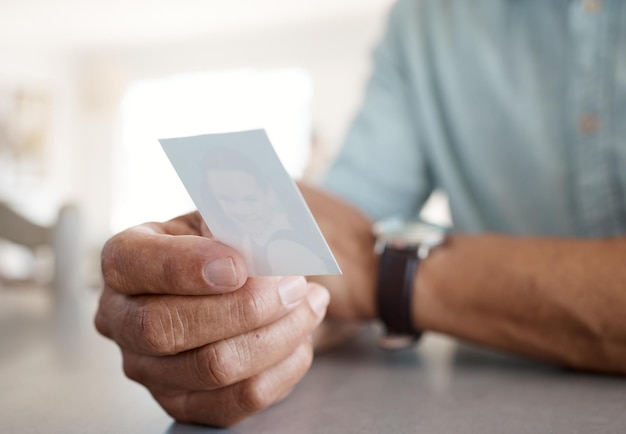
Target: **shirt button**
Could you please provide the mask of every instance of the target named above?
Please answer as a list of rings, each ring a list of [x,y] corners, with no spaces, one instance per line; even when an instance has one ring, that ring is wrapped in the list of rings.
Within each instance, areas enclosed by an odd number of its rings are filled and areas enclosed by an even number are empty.
[[[601,0],[583,0],[583,7],[585,11],[589,14],[594,14],[598,12],[602,5],[602,4]]]
[[[596,116],[590,115],[585,115],[580,118],[579,123],[579,128],[582,133],[588,135],[595,133],[598,129],[598,120]]]

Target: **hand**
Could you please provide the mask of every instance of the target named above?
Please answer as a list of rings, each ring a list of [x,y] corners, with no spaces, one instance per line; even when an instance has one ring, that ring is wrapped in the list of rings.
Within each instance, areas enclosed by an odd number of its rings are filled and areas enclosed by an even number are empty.
[[[178,421],[219,426],[229,426],[271,405],[286,396],[307,371],[312,361],[311,335],[324,316],[329,299],[328,291],[318,284],[306,282],[303,277],[286,277],[248,278],[243,259],[236,251],[206,236],[210,234],[195,212],[164,223],[150,223],[126,230],[109,240],[102,252],[104,287],[95,323],[100,333],[116,341],[122,350],[125,372],[128,377],[146,386],[162,407]]]
[[[378,273],[378,258],[374,251],[375,238],[372,232],[372,222],[356,208],[327,193],[304,184],[298,184],[302,193],[342,270],[343,275],[327,276],[315,276],[308,279],[320,283],[327,287],[331,293],[331,303],[328,309],[328,316],[340,320],[360,321],[376,318],[377,314],[376,303],[376,281]]]

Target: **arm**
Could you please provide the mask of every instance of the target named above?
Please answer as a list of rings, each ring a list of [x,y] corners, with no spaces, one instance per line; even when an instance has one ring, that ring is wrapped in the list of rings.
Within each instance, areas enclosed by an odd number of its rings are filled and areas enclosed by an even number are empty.
[[[415,284],[413,312],[416,328],[441,332],[499,349],[577,368],[617,373],[626,373],[626,274],[626,238],[595,240],[529,238],[490,234],[472,236],[455,234],[421,264]],[[376,317],[375,290],[377,260],[373,252],[371,222],[354,208],[327,194],[303,185],[303,192],[345,273],[334,281],[323,279],[333,294],[328,316],[344,319],[372,319]]]
[[[532,238],[487,234],[475,236],[452,236],[446,245],[432,254],[422,265],[415,287],[414,317],[417,326],[446,333],[504,350],[576,368],[626,374],[626,282],[626,238],[595,240]]]

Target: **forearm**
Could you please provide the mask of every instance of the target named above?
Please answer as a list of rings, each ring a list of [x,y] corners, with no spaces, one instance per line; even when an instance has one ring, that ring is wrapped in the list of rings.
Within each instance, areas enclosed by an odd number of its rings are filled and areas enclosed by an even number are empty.
[[[497,348],[574,367],[601,371],[626,373],[626,248],[626,238],[590,241],[563,239],[528,238],[494,235],[463,236],[451,236],[445,246],[435,250],[421,266],[416,281],[413,312],[417,327],[438,331]]]

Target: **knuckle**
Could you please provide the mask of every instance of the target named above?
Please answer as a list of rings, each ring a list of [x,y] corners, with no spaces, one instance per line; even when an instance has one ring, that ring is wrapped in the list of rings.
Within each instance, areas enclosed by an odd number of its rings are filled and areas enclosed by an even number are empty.
[[[102,249],[101,258],[101,267],[103,279],[106,285],[113,287],[118,287],[121,279],[120,258],[118,236],[115,236],[108,240]]]
[[[110,334],[108,326],[108,322],[101,306],[99,306],[94,319],[94,324],[97,331],[103,336],[110,337]]]
[[[232,426],[242,420],[246,415],[239,414],[236,410],[225,401],[228,397],[221,393],[217,395],[191,391],[185,391],[181,393],[174,392],[173,394],[170,392],[163,393],[153,389],[149,389],[154,398],[168,415],[180,423],[208,425],[217,428],[227,428]]]
[[[242,385],[239,395],[239,399],[237,401],[239,406],[244,413],[251,414],[261,411],[273,404],[273,396],[267,392],[263,382],[258,380],[258,377],[245,381]]]
[[[101,334],[111,339],[115,339],[115,332],[118,326],[117,322],[115,320],[120,309],[119,306],[119,295],[115,293],[109,288],[105,286],[100,297],[94,320],[94,324],[97,331]]]
[[[168,415],[178,422],[189,424],[189,423],[207,425],[219,428],[227,428],[237,423],[242,419],[241,415],[225,410],[222,405],[216,402],[216,397],[202,397],[200,402],[198,402],[198,395],[193,392],[188,392],[182,395],[171,397],[162,395],[151,391],[155,399]]]
[[[239,293],[231,313],[232,320],[243,330],[251,330],[257,328],[266,316],[268,308],[263,298],[260,294],[249,291],[242,291]]]
[[[263,410],[272,405],[278,400],[282,399],[305,374],[311,366],[313,359],[313,346],[309,343],[300,346],[290,358],[289,363],[290,367],[286,369],[286,376],[282,379],[286,382],[282,386],[273,381],[270,381],[262,375],[255,376],[241,382],[238,391],[236,402],[241,412],[245,414],[253,414]],[[281,392],[285,385],[291,386],[285,392]]]
[[[157,308],[150,304],[143,303],[137,309],[134,321],[137,324],[137,328],[142,340],[144,348],[150,353],[167,355],[175,353],[175,348],[171,323],[168,328],[168,322],[162,308]]]
[[[126,376],[130,379],[140,383],[143,377],[142,372],[135,360],[128,356],[123,357],[123,371]]]
[[[314,316],[307,304],[303,304],[286,316],[283,325],[283,331],[285,340],[293,343],[293,349],[295,349],[299,342],[306,336],[312,334],[319,323],[318,318]]]
[[[167,414],[178,422],[185,423],[191,423],[196,422],[193,417],[191,417],[188,406],[189,406],[189,400],[187,396],[173,398],[164,396],[152,391],[151,392],[155,399]]]
[[[167,414],[175,420],[180,423],[192,423],[193,420],[188,419],[186,412],[181,406],[173,405],[166,402],[160,402],[161,406]]]
[[[198,371],[200,376],[199,380],[209,388],[223,388],[233,383],[236,374],[235,369],[236,363],[231,363],[225,346],[222,342],[210,345],[204,348],[203,351],[198,352]]]

